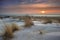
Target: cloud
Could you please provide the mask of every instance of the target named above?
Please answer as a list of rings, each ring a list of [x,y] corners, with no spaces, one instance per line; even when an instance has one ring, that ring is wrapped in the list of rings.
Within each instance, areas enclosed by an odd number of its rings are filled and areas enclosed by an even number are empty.
[[[28,4],[28,5],[32,4],[36,5],[34,4],[46,4],[52,6],[60,6],[60,0],[4,0],[0,2],[2,4],[0,6],[5,7],[6,5],[6,7],[14,5],[23,5]]]
[[[59,10],[60,12],[60,0],[7,0],[3,1],[5,0],[2,1],[3,5],[3,6],[1,10],[1,13],[5,14],[6,13],[11,14],[9,13],[13,14],[11,13],[16,14],[20,13],[18,14],[23,13],[29,13],[27,14],[34,13],[35,14],[36,13],[40,14],[40,11],[44,10],[45,11],[47,12],[45,13],[60,13]],[[4,7],[4,5],[5,5],[5,6]]]
[[[45,3],[52,5],[53,7],[53,5],[56,6],[60,6],[60,0],[49,0]]]
[[[9,6],[2,9],[2,13],[6,13],[10,14],[8,13],[13,14],[11,13],[16,14],[27,14],[25,13],[30,14],[41,14],[40,10],[41,11],[46,11],[46,15],[48,12],[48,14],[53,13],[60,13],[60,7],[52,7],[48,4],[23,4],[25,5],[21,5]]]

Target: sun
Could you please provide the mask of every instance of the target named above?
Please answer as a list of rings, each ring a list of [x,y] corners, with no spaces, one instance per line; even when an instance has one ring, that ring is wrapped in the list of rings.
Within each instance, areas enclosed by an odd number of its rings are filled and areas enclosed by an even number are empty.
[[[41,11],[42,14],[46,13],[44,12],[46,11]]]

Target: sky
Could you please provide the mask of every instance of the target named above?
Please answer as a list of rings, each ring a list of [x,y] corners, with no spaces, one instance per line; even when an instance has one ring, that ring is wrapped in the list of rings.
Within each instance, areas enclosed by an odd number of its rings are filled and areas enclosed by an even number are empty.
[[[0,12],[1,10],[0,14],[18,14],[16,15],[23,14],[60,14],[60,0],[1,0],[0,3]],[[44,13],[41,12],[44,11]]]

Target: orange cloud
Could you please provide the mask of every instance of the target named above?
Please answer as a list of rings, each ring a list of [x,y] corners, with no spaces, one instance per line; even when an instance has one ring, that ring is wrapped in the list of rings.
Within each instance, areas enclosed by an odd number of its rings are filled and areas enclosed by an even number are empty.
[[[48,4],[24,4],[22,5],[18,5],[5,7],[3,7],[5,8],[1,11],[5,13],[6,11],[6,13],[8,12],[10,12],[8,13],[13,12],[17,14],[18,13],[22,13],[25,14],[23,13],[34,14],[43,14],[39,11],[45,11],[46,14],[54,13],[58,14],[56,13],[60,13],[60,7],[52,7],[54,6],[50,7],[52,6]]]

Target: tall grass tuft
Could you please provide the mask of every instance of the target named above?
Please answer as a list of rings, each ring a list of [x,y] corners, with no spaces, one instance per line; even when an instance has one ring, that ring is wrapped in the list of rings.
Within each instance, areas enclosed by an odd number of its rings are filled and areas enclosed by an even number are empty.
[[[18,30],[19,30],[18,26],[14,23],[10,24],[7,24],[5,25],[6,29],[4,36],[3,35],[4,40],[10,40],[8,39],[13,38],[13,33]]]
[[[26,16],[25,20],[24,18],[25,23],[25,27],[32,27],[30,26],[34,25],[31,18],[32,17]]]
[[[43,23],[44,24],[51,23],[53,22],[49,19],[45,19]]]
[[[31,27],[33,24],[34,23],[30,20],[26,20],[25,23],[25,27]]]
[[[13,37],[12,25],[7,24],[5,27],[6,27],[6,30],[3,38],[5,39],[3,40],[10,40],[8,39]]]
[[[19,30],[19,26],[17,24],[13,23],[12,24],[12,28],[13,30],[12,31],[14,32]]]

